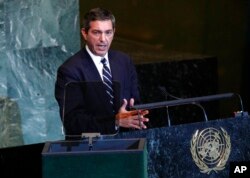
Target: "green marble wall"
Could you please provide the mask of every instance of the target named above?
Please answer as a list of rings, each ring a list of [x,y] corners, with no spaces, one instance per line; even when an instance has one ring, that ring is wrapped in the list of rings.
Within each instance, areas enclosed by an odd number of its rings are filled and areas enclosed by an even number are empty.
[[[0,111],[0,136],[1,142],[0,147],[12,146],[22,144],[28,144],[37,143],[49,140],[55,140],[63,138],[61,131],[61,121],[59,115],[58,106],[54,98],[54,84],[56,76],[56,71],[59,65],[68,57],[80,49],[79,15],[79,9],[78,0],[0,0],[0,77],[0,94],[1,100]],[[7,129],[13,126],[12,123],[16,123],[19,131],[14,134],[9,133],[14,129]],[[16,140],[11,143],[12,137],[18,137],[19,141]],[[5,104],[6,99],[11,104]]]

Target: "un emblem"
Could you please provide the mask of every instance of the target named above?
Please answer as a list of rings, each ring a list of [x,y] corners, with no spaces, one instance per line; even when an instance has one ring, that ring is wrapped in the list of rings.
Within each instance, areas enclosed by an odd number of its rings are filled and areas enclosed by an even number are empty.
[[[220,128],[220,130],[213,128],[207,128],[199,132],[199,130],[198,130],[193,134],[191,142],[191,146],[190,150],[192,155],[192,157],[195,163],[199,168],[200,172],[210,174],[211,170],[216,172],[224,169],[229,156],[231,151],[231,146],[230,137],[227,133],[223,128]]]

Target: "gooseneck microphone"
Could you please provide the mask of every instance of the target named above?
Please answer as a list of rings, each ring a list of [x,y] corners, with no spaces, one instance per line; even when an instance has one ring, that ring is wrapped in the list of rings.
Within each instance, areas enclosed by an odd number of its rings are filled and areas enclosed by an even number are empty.
[[[172,98],[176,100],[181,100],[184,98],[177,97],[173,95],[168,92],[167,93],[166,87],[162,86],[158,86],[158,88],[161,92],[163,96],[164,96],[167,101],[169,96],[171,98]],[[194,105],[198,107],[202,110],[204,117],[204,119],[207,123],[208,119],[206,112],[204,108],[200,103],[196,102],[191,102],[193,103],[185,103],[188,104]],[[170,126],[170,122],[171,120],[169,115],[168,106],[166,106],[167,110],[168,125]]]
[[[222,93],[224,94],[219,94],[204,96],[189,98],[185,98],[181,99],[181,98],[173,100],[168,101],[164,101],[152,103],[136,105],[133,106],[133,109],[139,110],[140,109],[151,109],[169,106],[176,106],[181,105],[194,104],[198,106],[202,109],[203,109],[205,119],[207,122],[207,117],[204,108],[198,103],[205,102],[216,100],[231,98],[237,96],[240,101],[240,109],[242,110],[234,112],[235,113],[235,117],[240,118],[249,118],[248,112],[246,111],[244,111],[242,100],[239,94],[231,93]],[[166,96],[170,96],[170,95],[165,89],[161,87],[162,92],[164,91]],[[172,95],[171,95],[172,97],[174,96]]]
[[[240,102],[240,104],[241,110],[239,111],[234,112],[235,117],[237,117],[248,118],[249,116],[247,111],[244,111],[244,109],[243,102],[241,97],[238,93],[234,94],[237,96]]]
[[[168,96],[170,96],[166,90],[167,89],[163,86],[158,86],[158,88],[163,96],[164,96],[165,100],[168,100]],[[164,106],[166,107],[167,117],[168,126],[170,127],[171,125],[171,119],[170,118],[168,106]]]

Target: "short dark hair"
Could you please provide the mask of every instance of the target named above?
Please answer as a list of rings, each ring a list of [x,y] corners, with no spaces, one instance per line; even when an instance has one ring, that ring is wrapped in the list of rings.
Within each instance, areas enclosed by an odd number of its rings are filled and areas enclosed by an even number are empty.
[[[111,20],[113,28],[114,30],[115,26],[115,18],[111,11],[110,11],[106,9],[100,8],[99,7],[97,8],[92,9],[84,15],[83,23],[83,27],[87,33],[88,29],[89,31],[90,26],[90,22],[92,21],[101,20],[99,21]]]

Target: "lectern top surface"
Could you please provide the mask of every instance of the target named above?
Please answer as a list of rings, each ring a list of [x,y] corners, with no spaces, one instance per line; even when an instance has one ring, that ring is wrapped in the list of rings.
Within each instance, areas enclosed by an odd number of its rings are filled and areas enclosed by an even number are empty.
[[[103,151],[107,152],[112,151],[110,152],[117,151],[142,151],[144,148],[145,143],[145,139],[143,138],[139,138],[137,139],[117,139],[97,140],[93,140],[92,147],[92,152],[98,151],[99,152],[103,152]],[[43,154],[57,153],[84,152],[89,152],[89,144],[87,140],[82,140],[80,141],[67,141],[47,142],[45,145],[43,150]]]

